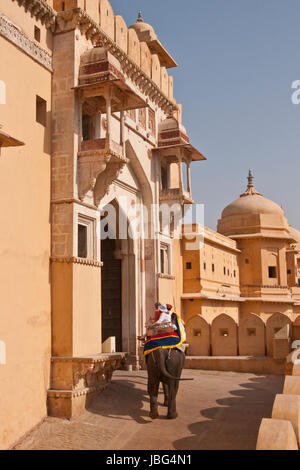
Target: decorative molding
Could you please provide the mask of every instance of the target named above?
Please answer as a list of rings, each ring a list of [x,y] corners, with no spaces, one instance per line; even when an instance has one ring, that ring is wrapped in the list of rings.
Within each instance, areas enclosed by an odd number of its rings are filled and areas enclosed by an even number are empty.
[[[52,64],[52,56],[45,50],[39,46],[30,39],[27,36],[21,29],[10,20],[2,14],[0,12],[0,35],[12,43],[24,52],[51,72],[53,71]]]
[[[54,33],[57,13],[45,0],[12,0],[17,2],[19,6],[24,6],[25,12],[29,11],[31,15],[35,17],[36,19],[41,21],[41,23],[45,25],[47,29],[51,29]]]
[[[175,280],[175,276],[173,275],[161,273],[158,273],[158,277],[162,279]]]
[[[51,262],[65,263],[70,264],[78,264],[96,267],[102,267],[104,262],[100,262],[95,260],[82,258],[76,257],[51,257]]]
[[[67,391],[53,390],[52,389],[48,390],[48,397],[51,398],[75,398],[81,396],[87,395],[91,393],[99,392],[105,390],[109,384],[110,383],[107,383],[96,386],[90,387],[78,390]]]
[[[121,352],[115,353],[101,353],[90,356],[84,357],[86,356],[74,356],[76,357],[70,356],[51,356],[51,363],[57,362],[70,363],[87,363],[91,364],[100,363],[105,363],[109,361],[114,361],[125,360],[127,356],[127,353]]]
[[[174,101],[169,99],[149,76],[129,57],[127,53],[120,48],[101,28],[85,11],[80,8],[73,9],[58,13],[56,24],[56,32],[62,32],[69,31],[78,27],[83,35],[95,45],[104,47],[113,55],[117,58],[121,65],[122,70],[125,76],[132,81],[135,85],[143,94],[148,96],[155,104],[168,113],[172,110],[177,110],[177,106]]]
[[[255,288],[272,289],[289,289],[289,286],[281,285],[272,285],[254,284],[240,284],[241,287]]]
[[[97,210],[99,209],[95,206],[82,201],[80,199],[72,198],[62,198],[64,199],[51,200],[51,204],[74,204],[72,203],[77,204],[81,206],[86,207],[93,210]]]

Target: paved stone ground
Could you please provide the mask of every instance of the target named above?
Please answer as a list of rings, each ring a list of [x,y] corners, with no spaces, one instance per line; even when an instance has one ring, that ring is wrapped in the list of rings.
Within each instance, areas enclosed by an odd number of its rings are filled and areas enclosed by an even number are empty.
[[[79,417],[71,421],[49,418],[37,429],[30,434],[16,449],[66,449],[147,450],[186,450],[255,449],[259,425],[263,417],[270,417],[274,399],[276,393],[282,393],[283,385],[283,376],[267,376],[226,372],[191,370],[184,370],[183,377],[194,377],[193,381],[181,382],[178,394],[177,407],[179,417],[175,420],[165,419],[167,409],[162,406],[159,407],[160,419],[152,421],[148,416],[149,408],[149,399],[147,393],[147,375],[145,371],[135,372],[116,371],[109,387],[95,398],[89,409]],[[163,400],[163,394],[161,389],[159,397],[160,405]]]

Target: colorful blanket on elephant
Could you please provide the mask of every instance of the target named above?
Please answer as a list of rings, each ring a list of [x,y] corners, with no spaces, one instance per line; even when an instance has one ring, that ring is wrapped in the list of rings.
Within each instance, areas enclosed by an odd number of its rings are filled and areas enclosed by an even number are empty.
[[[175,348],[181,345],[183,341],[183,333],[181,327],[181,323],[177,314],[176,315],[175,323],[177,330],[171,333],[164,333],[149,337],[148,336],[144,346],[144,354],[145,356],[155,350],[161,348],[165,349],[170,348]]]

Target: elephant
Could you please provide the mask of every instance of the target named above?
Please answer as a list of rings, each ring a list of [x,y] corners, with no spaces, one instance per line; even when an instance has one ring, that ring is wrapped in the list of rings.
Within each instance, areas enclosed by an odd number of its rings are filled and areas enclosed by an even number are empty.
[[[193,380],[191,379],[180,379],[185,360],[185,353],[177,349],[166,348],[168,349],[158,348],[146,356],[146,361],[148,376],[148,393],[150,397],[150,418],[155,419],[159,418],[158,411],[158,405],[157,400],[160,381],[163,383],[164,393],[164,406],[168,407],[167,419],[174,419],[177,417],[176,404],[176,397],[178,390],[180,380]]]

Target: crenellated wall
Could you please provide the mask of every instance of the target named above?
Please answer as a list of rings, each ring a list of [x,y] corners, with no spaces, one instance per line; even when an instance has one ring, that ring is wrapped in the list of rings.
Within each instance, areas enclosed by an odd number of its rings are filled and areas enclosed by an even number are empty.
[[[166,66],[155,50],[151,50],[149,44],[152,43],[152,36],[147,34],[146,30],[140,37],[132,27],[128,28],[122,16],[114,14],[113,8],[108,0],[53,0],[53,7],[59,12],[75,8],[82,8],[93,19],[112,40],[116,42],[121,49],[126,52],[131,59],[146,73],[169,99],[173,101],[173,78],[168,76]],[[159,49],[164,50],[160,44]]]

